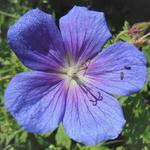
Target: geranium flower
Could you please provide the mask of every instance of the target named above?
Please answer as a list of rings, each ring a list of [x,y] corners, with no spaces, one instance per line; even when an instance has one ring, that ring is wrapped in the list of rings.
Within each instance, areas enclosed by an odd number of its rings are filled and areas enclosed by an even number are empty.
[[[52,16],[43,12],[37,8],[29,11],[18,20],[8,31],[8,42],[10,46],[15,53],[25,66],[36,71],[17,74],[11,81],[5,93],[5,102],[7,109],[17,121],[21,127],[33,133],[43,133],[55,130],[61,122],[62,123],[66,133],[74,140],[88,145],[93,145],[106,140],[116,138],[120,133],[125,123],[125,121],[120,104],[112,94],[122,96],[126,96],[139,91],[143,86],[147,78],[146,61],[145,55],[141,52],[132,44],[122,42],[118,42],[100,52],[105,42],[112,36],[107,26],[103,12],[90,11],[84,7],[79,7],[75,6],[69,13],[61,18],[59,22],[60,32],[57,27]]]

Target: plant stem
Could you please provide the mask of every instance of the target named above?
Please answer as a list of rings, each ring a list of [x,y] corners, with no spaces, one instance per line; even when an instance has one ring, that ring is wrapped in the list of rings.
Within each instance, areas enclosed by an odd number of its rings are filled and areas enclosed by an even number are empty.
[[[140,40],[142,40],[148,37],[149,35],[150,37],[150,32],[140,38]]]
[[[115,141],[111,141],[104,143],[107,145],[116,144],[117,143],[121,143],[125,140],[113,140]]]
[[[5,16],[17,19],[18,17],[9,13],[5,12],[0,10],[0,14]]]
[[[4,76],[6,77],[1,77],[0,80],[1,81],[8,79],[9,79],[13,76]]]

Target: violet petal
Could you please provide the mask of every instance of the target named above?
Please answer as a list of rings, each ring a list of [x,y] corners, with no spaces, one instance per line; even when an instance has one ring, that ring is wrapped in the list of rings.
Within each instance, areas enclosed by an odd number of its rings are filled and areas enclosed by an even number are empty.
[[[73,60],[75,62],[79,61],[79,63],[83,63],[84,62],[98,52],[102,47],[106,41],[110,38],[111,34],[107,26],[103,12],[90,11],[86,8],[84,7],[80,7],[74,6],[71,10],[67,15],[63,16],[60,20],[60,28],[66,49]]]
[[[112,94],[115,94],[121,96],[126,96],[139,91],[141,89],[142,89],[147,79],[146,58],[143,52],[141,52],[132,44],[121,42],[117,42],[109,47],[103,51],[93,59],[88,67],[87,73],[86,76],[91,84],[96,85],[102,89]]]
[[[122,130],[123,127],[125,123],[124,117],[122,113],[122,110],[120,104],[115,98],[108,94],[104,92],[93,87],[93,86],[89,87],[88,86],[96,97],[96,92],[102,94],[100,95],[104,98],[100,100],[99,99],[96,105],[93,105],[92,99],[94,101],[87,91],[84,91],[76,82],[72,81],[73,83],[73,87],[69,90],[67,99],[66,104],[66,108],[64,117],[63,121],[63,125],[66,132],[71,138],[78,142],[88,145],[94,145],[99,143],[105,140],[112,139],[116,138]],[[86,83],[85,86],[87,86]],[[94,92],[92,91],[95,90]]]
[[[65,54],[64,51],[63,44],[60,32],[59,31],[52,16],[41,11],[41,10],[37,9],[33,9],[24,14],[16,23],[9,28],[7,36],[8,38],[8,42],[10,46],[17,56],[18,56],[25,66],[29,67],[30,69],[42,71],[53,69],[58,70],[63,67],[64,63],[64,59],[63,58]],[[57,57],[57,62],[56,60]]]
[[[64,84],[64,81],[55,74],[39,72],[24,72],[26,73],[21,73],[16,75],[11,81],[9,84],[5,93],[5,104],[7,109],[17,121],[21,127],[31,132],[36,133],[44,133],[50,131],[52,131],[57,128],[58,125],[62,119],[64,114],[66,99],[65,101],[66,96],[66,92]]]

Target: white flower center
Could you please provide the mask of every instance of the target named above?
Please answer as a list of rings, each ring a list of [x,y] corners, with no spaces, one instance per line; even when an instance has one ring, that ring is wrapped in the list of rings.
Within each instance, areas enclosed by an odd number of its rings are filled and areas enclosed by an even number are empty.
[[[71,67],[67,68],[67,75],[72,78],[77,75],[78,69],[79,68],[72,66],[74,67]]]

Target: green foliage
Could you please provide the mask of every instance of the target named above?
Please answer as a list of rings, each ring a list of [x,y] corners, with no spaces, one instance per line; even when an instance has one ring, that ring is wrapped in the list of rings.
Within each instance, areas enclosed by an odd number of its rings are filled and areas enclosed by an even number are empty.
[[[7,0],[0,3],[0,25],[1,29],[0,34],[0,150],[71,150],[133,150],[150,150],[150,87],[150,81],[148,81],[143,90],[140,92],[129,97],[118,98],[121,102],[123,106],[127,122],[125,127],[121,135],[117,139],[110,141],[94,146],[85,146],[75,142],[70,139],[65,133],[61,124],[58,129],[52,133],[49,133],[40,135],[36,135],[27,132],[21,129],[16,122],[5,109],[3,95],[7,85],[11,78],[19,72],[29,71],[23,66],[13,53],[8,46],[6,42],[6,34],[9,27],[12,24],[16,21],[18,17],[28,10],[32,8],[38,7],[46,11],[55,15],[55,10],[52,9],[50,3],[46,0],[41,0],[37,1],[33,0],[29,1],[17,0]],[[109,40],[105,47],[108,46],[116,41],[121,40],[131,42],[132,38],[128,32],[129,26],[128,22],[125,22],[123,29],[120,33],[116,34],[113,38]],[[144,51],[147,57],[148,61],[148,69],[150,74],[150,44],[145,45],[140,45],[140,49]]]

